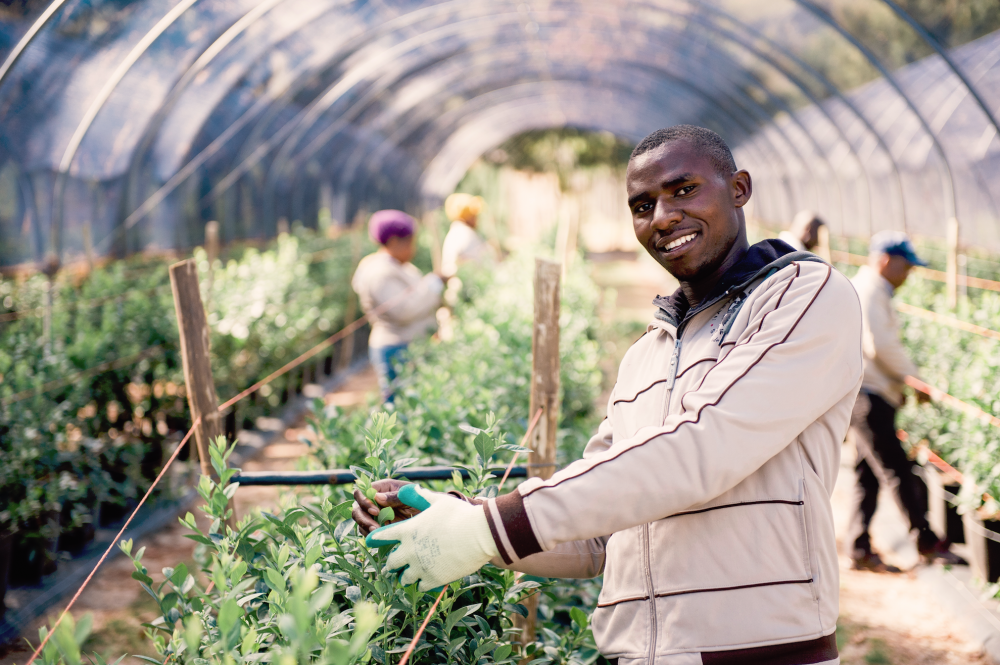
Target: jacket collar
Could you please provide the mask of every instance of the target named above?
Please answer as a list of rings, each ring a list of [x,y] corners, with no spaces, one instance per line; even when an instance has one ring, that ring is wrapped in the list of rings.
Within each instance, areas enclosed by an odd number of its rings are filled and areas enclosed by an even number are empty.
[[[678,328],[697,313],[716,303],[730,294],[741,292],[761,275],[780,270],[795,261],[810,261],[823,262],[818,256],[809,252],[797,251],[783,241],[775,239],[766,239],[751,246],[742,260],[730,268],[723,276],[710,294],[694,308],[690,307],[686,298],[679,287],[671,296],[657,296],[652,303],[657,306],[656,318]]]

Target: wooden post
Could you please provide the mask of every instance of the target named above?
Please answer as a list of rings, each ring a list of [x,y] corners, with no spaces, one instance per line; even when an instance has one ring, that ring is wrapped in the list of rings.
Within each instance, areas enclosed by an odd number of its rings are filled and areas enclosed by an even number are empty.
[[[434,209],[424,213],[422,220],[423,226],[431,233],[431,247],[432,269],[436,272],[440,272],[442,259],[442,241],[438,224],[438,210]]]
[[[560,411],[559,406],[560,378],[559,344],[560,290],[561,264],[555,262],[537,258],[534,282],[534,324],[532,342],[532,371],[529,414],[533,415],[539,408],[544,410],[528,444],[532,451],[529,456],[529,464],[553,464],[548,467],[530,467],[529,476],[547,478],[553,474],[556,454],[556,437]]]
[[[189,259],[172,265],[169,270],[176,311],[187,396],[193,420],[202,417],[201,425],[196,429],[195,438],[202,474],[214,477],[208,450],[210,441],[223,434],[222,416],[218,410],[218,402],[210,363],[209,328],[200,293],[197,269],[194,260]]]
[[[84,222],[82,229],[84,249],[87,264],[88,274],[93,272],[96,263],[93,245],[92,232],[92,223],[89,219]]]
[[[820,224],[817,229],[818,242],[816,248],[815,254],[828,263],[832,263],[832,259],[829,228],[826,224]]]
[[[358,300],[350,283],[360,261],[361,244],[364,225],[356,219],[352,233],[351,244],[352,242],[351,274],[348,278],[347,298],[343,320],[345,325],[353,323],[357,316]],[[353,358],[355,333],[351,333],[341,341],[341,352],[338,366],[340,371],[346,370],[350,365]]]
[[[952,217],[948,219],[946,231],[947,245],[947,268],[946,285],[948,304],[949,308],[954,310],[957,306],[958,294],[958,265],[959,235],[959,223],[956,217]]]
[[[562,261],[564,274],[570,267],[575,256],[577,247],[577,239],[579,231],[579,221],[581,210],[579,193],[564,193],[561,198],[560,205],[560,215],[557,229],[556,246],[556,257]]]
[[[543,411],[528,443],[532,451],[529,456],[529,477],[549,478],[555,472],[556,440],[560,411],[560,364],[559,355],[560,279],[562,268],[559,263],[537,258],[534,282],[534,324],[532,342],[532,369],[529,414],[531,418],[540,407]],[[515,617],[515,626],[522,629],[521,638],[522,649],[535,642],[537,613],[539,596],[537,592],[525,599],[524,603],[528,610],[528,618]]]

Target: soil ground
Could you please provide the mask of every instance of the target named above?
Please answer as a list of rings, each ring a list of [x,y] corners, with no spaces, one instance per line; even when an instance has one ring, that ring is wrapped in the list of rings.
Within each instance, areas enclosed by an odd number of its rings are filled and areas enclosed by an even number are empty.
[[[887,558],[910,572],[894,575],[850,571],[847,557],[841,556],[841,588],[838,639],[843,665],[976,665],[988,662],[962,626],[951,619],[912,571],[918,559],[906,532],[905,521],[888,494],[884,491],[872,533],[874,542]],[[78,601],[73,615],[93,614],[94,631],[84,651],[99,651],[110,662],[122,653],[152,655],[140,624],[155,617],[154,605],[130,576],[133,565],[123,556],[105,565]],[[193,542],[183,537],[185,529],[177,523],[140,544],[146,546],[144,562],[156,582],[162,579],[161,569],[181,561],[192,562]],[[668,293],[669,284],[650,285],[648,278],[629,284],[627,266],[603,266],[603,274],[610,277],[603,286],[616,290],[603,307],[614,310],[616,300],[636,313],[657,293]],[[307,448],[297,441],[303,430],[291,426],[254,461],[244,465],[245,471],[292,469]],[[847,524],[850,493],[853,488],[853,449],[849,444],[844,446],[844,462],[832,501],[839,535]],[[376,388],[375,376],[370,370],[354,375],[335,392],[327,396],[328,402],[347,407],[362,404]],[[257,507],[264,509],[274,508],[281,500],[278,488],[246,487],[236,493],[236,508],[240,515]],[[23,665],[31,653],[20,644],[0,658],[0,665]],[[37,624],[27,637],[37,640]],[[139,659],[127,658],[124,663],[142,663]]]

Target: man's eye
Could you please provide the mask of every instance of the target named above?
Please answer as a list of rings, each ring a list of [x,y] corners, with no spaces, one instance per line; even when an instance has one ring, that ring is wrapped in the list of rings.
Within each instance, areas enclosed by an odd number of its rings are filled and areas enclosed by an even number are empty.
[[[651,203],[645,202],[639,204],[634,208],[634,212],[640,214],[648,211],[652,209]]]
[[[695,189],[695,185],[689,185],[680,188],[676,191],[677,195],[683,196],[688,194]]]

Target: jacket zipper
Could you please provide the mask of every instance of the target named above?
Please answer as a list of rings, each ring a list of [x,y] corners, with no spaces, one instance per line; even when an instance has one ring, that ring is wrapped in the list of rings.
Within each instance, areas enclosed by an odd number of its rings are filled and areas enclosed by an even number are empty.
[[[679,371],[680,355],[682,343],[681,339],[681,329],[678,328],[674,349],[668,372],[668,376],[666,386],[666,399],[664,409],[660,419],[662,425],[670,414],[670,409],[672,401],[673,390],[677,375]]]
[[[669,368],[668,381],[666,386],[667,390],[672,390],[678,373],[680,352],[681,348],[681,331],[678,327],[677,336]]]
[[[654,665],[658,629],[657,624],[656,600],[654,592],[651,570],[650,539],[650,532],[649,523],[643,525],[644,554],[643,558],[644,570],[646,577],[646,587],[649,601],[650,639],[650,645],[647,660],[647,665]]]

